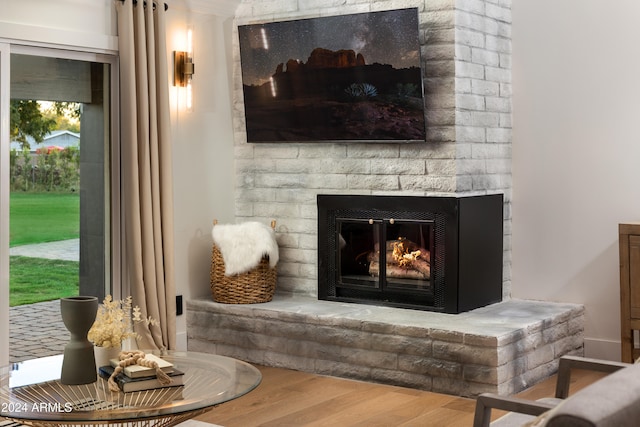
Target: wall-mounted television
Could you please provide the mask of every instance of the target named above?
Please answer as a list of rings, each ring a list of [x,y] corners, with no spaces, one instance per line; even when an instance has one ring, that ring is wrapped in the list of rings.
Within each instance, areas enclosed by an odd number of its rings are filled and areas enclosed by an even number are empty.
[[[247,138],[248,142],[410,142],[425,141],[425,119],[419,37],[418,8],[394,10],[238,26]]]

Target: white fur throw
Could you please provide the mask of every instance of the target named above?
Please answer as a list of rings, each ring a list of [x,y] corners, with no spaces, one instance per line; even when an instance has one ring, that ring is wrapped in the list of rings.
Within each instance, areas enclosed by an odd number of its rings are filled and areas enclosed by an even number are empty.
[[[275,267],[279,259],[279,253],[274,230],[269,226],[256,222],[246,222],[237,224],[214,225],[212,232],[213,242],[219,248],[225,264],[225,275],[230,276],[245,273],[256,267],[264,256],[269,256],[269,264],[271,268]]]

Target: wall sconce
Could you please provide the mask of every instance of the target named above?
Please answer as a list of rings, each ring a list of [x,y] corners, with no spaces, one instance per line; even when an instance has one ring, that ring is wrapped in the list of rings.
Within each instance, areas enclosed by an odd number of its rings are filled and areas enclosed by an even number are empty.
[[[187,51],[174,51],[174,86],[182,87],[186,88],[186,106],[187,110],[192,111],[193,106],[192,97],[192,90],[191,83],[193,75],[195,72],[195,66],[193,61],[192,30],[188,28],[187,35]]]

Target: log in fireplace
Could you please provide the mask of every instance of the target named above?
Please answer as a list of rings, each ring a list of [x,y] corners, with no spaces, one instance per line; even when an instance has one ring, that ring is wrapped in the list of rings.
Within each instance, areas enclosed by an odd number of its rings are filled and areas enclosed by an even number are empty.
[[[325,195],[318,195],[318,299],[410,308],[451,313],[459,313],[501,301],[502,296],[503,240],[503,196],[499,194],[488,195],[444,197]]]

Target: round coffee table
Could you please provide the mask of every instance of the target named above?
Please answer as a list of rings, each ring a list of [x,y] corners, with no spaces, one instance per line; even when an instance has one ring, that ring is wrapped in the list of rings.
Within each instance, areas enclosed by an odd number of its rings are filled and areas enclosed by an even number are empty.
[[[261,380],[261,373],[253,365],[228,357],[201,353],[171,351],[162,353],[151,352],[173,363],[176,368],[184,372],[184,385],[129,393],[111,392],[105,379],[100,378],[94,383],[82,385],[64,385],[58,380],[62,363],[62,356],[55,356],[23,362],[0,368],[0,416],[33,427],[57,427],[61,425],[84,425],[125,424],[133,427],[145,425],[170,427],[212,409],[216,405],[240,397],[257,387]]]

